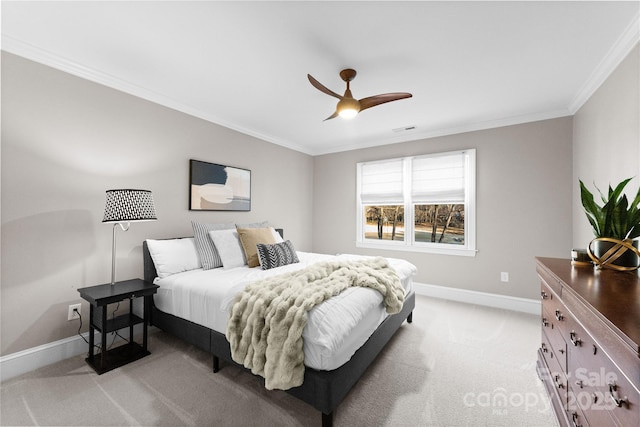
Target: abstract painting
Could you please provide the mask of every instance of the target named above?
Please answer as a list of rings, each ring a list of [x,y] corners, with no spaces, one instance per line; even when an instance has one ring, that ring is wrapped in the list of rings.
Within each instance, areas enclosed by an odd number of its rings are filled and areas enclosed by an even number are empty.
[[[189,210],[241,211],[251,211],[251,170],[194,160],[190,160],[190,193]]]

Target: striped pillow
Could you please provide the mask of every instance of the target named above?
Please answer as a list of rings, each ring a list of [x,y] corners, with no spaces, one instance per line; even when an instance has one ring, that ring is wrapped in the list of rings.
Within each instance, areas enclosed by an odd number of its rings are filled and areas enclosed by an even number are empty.
[[[235,223],[219,223],[209,224],[192,221],[192,225],[196,247],[199,255],[203,270],[206,270],[221,267],[223,264],[219,254],[216,249],[214,243],[209,235],[209,231],[231,229],[235,229]]]
[[[299,262],[294,246],[289,240],[287,240],[281,243],[269,244],[257,244],[257,252],[262,270],[266,270],[282,266]]]

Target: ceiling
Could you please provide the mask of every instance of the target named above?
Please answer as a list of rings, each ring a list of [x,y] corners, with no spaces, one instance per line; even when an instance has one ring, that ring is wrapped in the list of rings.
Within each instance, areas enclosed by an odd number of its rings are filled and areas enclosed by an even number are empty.
[[[578,109],[638,41],[640,1],[615,2],[534,2],[328,1],[186,2],[148,1],[18,2],[2,1],[2,49],[259,138],[312,155],[322,154],[570,115]],[[344,68],[355,68],[359,76],[350,84],[355,99],[388,92],[411,92],[414,97],[370,108],[349,121],[338,118],[323,122],[335,109],[336,100],[311,87],[306,74],[310,74],[334,92],[343,93],[345,86],[338,73]]]

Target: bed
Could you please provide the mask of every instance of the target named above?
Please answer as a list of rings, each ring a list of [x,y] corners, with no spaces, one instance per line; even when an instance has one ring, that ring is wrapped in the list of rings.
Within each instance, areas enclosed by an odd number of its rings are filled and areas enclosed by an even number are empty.
[[[152,307],[151,324],[212,354],[212,368],[215,373],[220,369],[221,361],[237,365],[233,360],[230,345],[224,329],[234,299],[232,295],[258,277],[277,275],[333,258],[326,255],[297,252],[299,262],[264,271],[246,266],[205,270],[197,268],[168,275],[159,274],[146,240],[143,244],[144,270],[144,279],[160,286]],[[290,394],[309,404],[321,412],[322,426],[333,425],[333,413],[344,398],[405,320],[410,324],[415,303],[415,295],[411,286],[415,267],[405,261],[390,259],[389,264],[399,271],[405,291],[404,303],[398,313],[390,315],[371,314],[369,309],[363,310],[353,323],[364,326],[360,332],[334,332],[346,334],[338,344],[327,344],[327,339],[317,339],[318,345],[311,336],[318,336],[319,332],[307,332],[312,326],[305,328],[304,341],[305,364],[303,384],[286,390]],[[336,304],[333,298],[322,304],[317,317],[326,318]],[[376,291],[350,288],[346,292],[359,292],[357,299],[369,299]],[[225,285],[209,287],[206,283],[213,280],[223,280]],[[217,294],[212,297],[200,295],[198,289]],[[363,259],[353,255],[340,255],[340,259]],[[309,312],[309,324],[313,323],[315,309]],[[213,298],[216,302],[203,302],[208,298]],[[369,303],[380,307],[380,301]],[[189,238],[181,238],[186,243]]]

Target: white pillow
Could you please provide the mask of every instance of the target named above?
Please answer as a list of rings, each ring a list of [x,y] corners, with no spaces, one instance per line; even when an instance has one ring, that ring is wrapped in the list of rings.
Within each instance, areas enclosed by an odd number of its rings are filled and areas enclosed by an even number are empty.
[[[173,274],[196,269],[202,267],[195,244],[194,238],[181,238],[179,239],[153,240],[149,239],[146,240],[150,255],[155,265],[157,274],[159,278],[163,278]]]
[[[284,241],[284,240],[278,231],[274,230],[276,229],[272,227],[271,229],[272,231],[273,236],[274,234],[275,243],[283,243]]]
[[[225,230],[213,230],[208,232],[222,261],[223,268],[226,269],[242,266],[247,264],[246,258],[237,231],[234,229],[229,229]]]

